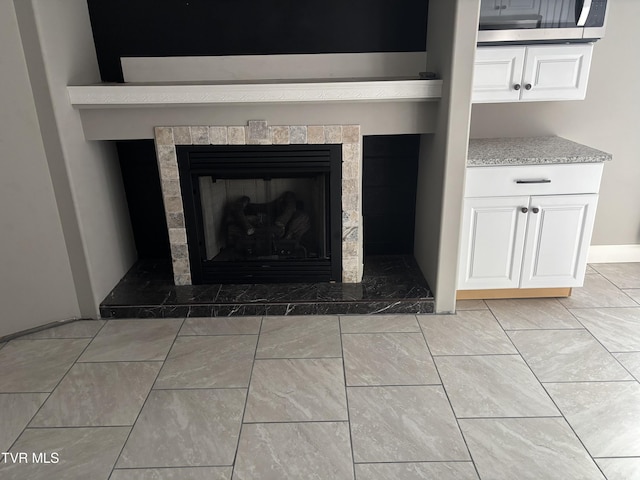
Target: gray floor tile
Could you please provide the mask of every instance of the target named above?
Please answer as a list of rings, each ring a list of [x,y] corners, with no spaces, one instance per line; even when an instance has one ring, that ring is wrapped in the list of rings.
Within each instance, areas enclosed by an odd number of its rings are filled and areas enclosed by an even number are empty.
[[[563,418],[506,418],[504,419],[470,419],[460,420],[460,425],[481,478],[496,480],[565,480],[570,479],[593,480],[605,480],[597,467]]]
[[[633,458],[600,458],[596,459],[596,462],[600,467],[606,476],[608,480],[636,480],[640,479],[640,457]]]
[[[138,319],[134,320],[110,320],[93,340],[87,349],[78,361],[85,362],[132,361],[151,361],[164,360],[175,338],[182,323],[182,319]]]
[[[599,273],[606,278],[620,289],[633,288],[640,288],[640,263],[609,263],[607,264],[593,264],[592,267]]]
[[[50,480],[54,479],[75,480],[107,480],[114,464],[131,428],[129,427],[102,427],[98,428],[57,428],[27,429],[20,437],[12,448],[12,452],[26,452],[29,458],[34,454],[46,454],[49,459],[53,458],[52,454],[57,453],[59,462],[54,464],[35,463],[23,464],[0,464],[0,477],[4,480]]]
[[[442,315],[418,316],[419,322],[423,330],[432,355],[469,355],[518,353],[490,311],[462,311],[454,315]]]
[[[327,358],[325,359],[289,359],[257,360],[254,365],[244,418],[244,422],[283,422],[306,421],[338,421],[347,420],[346,396],[342,360],[337,358]]]
[[[625,352],[640,351],[640,307],[635,308],[608,308],[583,310],[581,309],[571,311],[585,327],[611,352]]]
[[[510,337],[529,366],[541,382],[559,382],[632,380],[632,378],[613,356],[586,330],[526,330],[509,332]]]
[[[177,338],[153,387],[157,389],[178,388],[213,388],[248,387],[258,335],[229,335],[227,336],[193,336]]]
[[[599,383],[567,383],[545,384],[546,388],[571,426],[593,457],[609,457],[640,456],[640,384],[636,382],[603,382]]]
[[[627,295],[633,299],[636,303],[640,304],[640,289],[623,289],[622,291]]]
[[[404,480],[428,480],[432,479],[443,480],[479,480],[472,462],[423,462],[421,463],[389,463],[367,464],[356,464],[355,467],[357,480],[389,480],[393,479]]]
[[[475,310],[484,310],[488,309],[488,307],[484,300],[468,299],[470,300],[460,300],[456,301],[456,311]]]
[[[161,362],[118,362],[114,363],[91,363],[74,365],[66,376],[56,388],[30,425],[30,427],[93,426],[120,426],[133,425],[161,367]]]
[[[320,422],[314,423],[249,424],[243,425],[233,477],[234,480],[270,480],[293,479],[335,480],[352,480],[354,476],[349,436],[349,428],[347,423]]]
[[[348,387],[348,398],[354,457],[355,462],[407,462],[468,460],[469,456],[442,386],[404,386],[402,387]]]
[[[68,338],[91,338],[95,336],[105,323],[105,320],[80,320],[77,321],[66,323],[62,325],[53,327],[37,332],[20,337],[20,339],[45,339]]]
[[[585,278],[583,287],[573,288],[571,296],[567,298],[562,298],[558,300],[567,308],[579,308],[617,307],[638,306],[638,304],[623,292],[605,278],[600,275],[587,275]]]
[[[398,315],[364,315],[340,316],[341,333],[375,333],[398,332],[421,332],[415,315],[400,314]]]
[[[231,480],[232,467],[189,467],[185,468],[142,469],[115,469],[109,480]]]
[[[0,452],[7,452],[11,446],[47,398],[48,393],[27,393],[25,394],[0,394]]]
[[[613,354],[617,359],[639,382],[640,380],[640,352],[633,352],[631,353],[619,353]]]
[[[562,329],[581,328],[582,326],[564,306],[556,298],[545,298],[541,299],[518,299],[488,300],[487,303],[492,312],[505,330],[532,329]]]
[[[519,355],[489,355],[485,356],[468,356],[436,357],[436,363],[455,413],[457,417],[527,417],[560,415],[551,400]]]
[[[587,275],[594,274],[598,274],[598,273],[591,265],[587,265],[586,267],[585,274]]]
[[[186,318],[180,331],[179,335],[229,335],[252,334],[259,334],[262,317],[217,317],[213,318]]]
[[[15,392],[51,392],[91,340],[87,339],[56,339],[54,340],[14,340],[8,343],[0,352],[0,364],[3,368],[0,372],[0,392],[8,393]]]
[[[228,466],[232,465],[239,434],[246,393],[245,389],[218,389],[214,390],[174,390],[152,391],[134,427],[117,464],[117,468],[192,466]]]
[[[353,386],[364,385],[412,385],[439,384],[440,380],[427,347],[422,333],[379,333],[375,334],[343,334],[343,347],[346,377],[347,385]]]
[[[284,317],[264,317],[257,350],[256,358],[301,358],[324,357],[341,357],[341,346],[339,320],[337,316],[288,316]]]

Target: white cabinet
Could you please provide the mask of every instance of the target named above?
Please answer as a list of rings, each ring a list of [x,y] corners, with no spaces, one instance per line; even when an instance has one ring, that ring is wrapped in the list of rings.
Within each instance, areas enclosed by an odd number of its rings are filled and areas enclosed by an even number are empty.
[[[476,49],[472,102],[477,103],[486,103],[558,100],[576,100],[585,99],[593,47],[593,43],[581,44],[553,45],[480,47]]]
[[[480,167],[467,169],[458,278],[458,290],[573,287],[582,285],[586,267],[586,260],[594,222],[602,164],[567,165],[515,167]],[[488,175],[494,175],[494,182],[487,182]]]

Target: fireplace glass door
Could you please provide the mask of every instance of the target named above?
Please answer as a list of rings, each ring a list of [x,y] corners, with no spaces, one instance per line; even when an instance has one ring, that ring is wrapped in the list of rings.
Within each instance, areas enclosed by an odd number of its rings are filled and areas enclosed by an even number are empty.
[[[331,167],[331,156],[324,153],[318,162],[317,149],[268,146],[246,147],[207,147],[204,151],[197,147],[184,147],[186,151],[178,154],[193,283],[259,283],[339,280],[339,243],[334,242],[340,238],[340,190],[338,176]],[[340,171],[339,160],[333,164]]]

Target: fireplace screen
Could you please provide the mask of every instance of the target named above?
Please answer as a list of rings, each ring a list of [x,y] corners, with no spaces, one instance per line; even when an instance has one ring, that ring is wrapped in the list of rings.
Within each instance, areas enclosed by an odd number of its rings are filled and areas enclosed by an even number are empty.
[[[193,283],[259,283],[340,280],[340,224],[341,220],[340,153],[332,144],[321,148],[310,146],[294,146],[178,147],[178,157]]]

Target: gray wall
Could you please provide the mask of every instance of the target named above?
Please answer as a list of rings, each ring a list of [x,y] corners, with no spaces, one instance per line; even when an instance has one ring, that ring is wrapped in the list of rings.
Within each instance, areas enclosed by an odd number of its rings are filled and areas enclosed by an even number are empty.
[[[475,138],[505,136],[558,135],[612,153],[614,160],[605,165],[595,226],[591,245],[625,245],[640,244],[640,130],[640,96],[635,85],[640,76],[640,55],[637,51],[638,23],[640,16],[640,2],[636,0],[615,0],[611,2],[605,37],[595,44],[592,66],[586,100],[570,102],[550,102],[515,104],[479,104],[472,107],[471,136]]]
[[[31,328],[44,323],[78,317],[80,314],[58,208],[41,136],[14,8],[12,0],[0,0],[0,103],[2,110],[0,117],[0,157],[1,161],[0,186],[0,246],[0,303],[0,336]]]
[[[435,295],[437,313],[453,312],[455,308],[456,282],[456,273],[464,180],[469,133],[473,62],[475,53],[476,35],[480,0],[430,0],[427,45],[438,45],[438,49],[431,50],[427,57],[427,70],[439,73],[443,80],[443,91],[438,113],[436,129],[433,135],[422,135],[416,207],[415,257]]]

